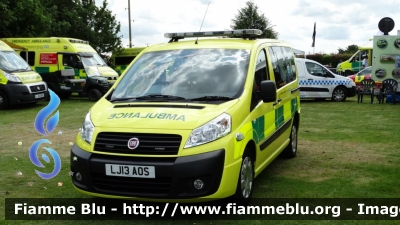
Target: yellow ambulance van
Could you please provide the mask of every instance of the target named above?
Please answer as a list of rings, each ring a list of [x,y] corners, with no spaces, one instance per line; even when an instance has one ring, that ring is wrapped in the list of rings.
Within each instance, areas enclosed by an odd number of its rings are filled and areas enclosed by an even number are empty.
[[[12,49],[6,42],[0,41],[0,109],[7,109],[11,105],[30,103],[35,103],[48,97],[49,96],[46,83],[42,81],[41,76],[30,68],[26,61],[18,55],[13,48],[22,49],[22,47],[9,43],[13,47]]]
[[[102,76],[107,78],[110,84],[113,84],[119,77],[116,71],[109,67],[93,47],[90,46],[88,41],[80,40],[80,39],[56,37],[46,37],[42,38],[9,38],[3,39],[13,43],[25,47],[28,51],[20,51],[18,52],[28,63],[35,70],[42,75],[56,72],[62,70],[57,63],[58,54],[62,54],[62,56],[65,60],[64,64],[69,67],[75,69],[75,79],[85,79],[91,75],[87,74],[87,70],[93,70]],[[76,64],[77,64],[80,60],[85,68],[77,68]]]
[[[138,54],[146,48],[147,47],[135,47],[133,48],[125,48],[118,52],[113,52],[111,58],[110,58],[112,66],[120,76],[124,71],[135,58]]]
[[[368,46],[363,46],[365,47],[359,47],[359,50],[355,53],[347,60],[338,64],[336,69],[336,73],[340,75],[347,76],[352,75],[360,71],[365,68],[362,65],[362,61],[366,55],[367,57],[368,55],[368,65],[371,65],[372,60],[373,56],[373,48]]]
[[[300,90],[294,52],[291,46],[279,40],[256,38],[263,33],[255,28],[244,30],[199,32],[165,33],[170,42],[151,46],[145,49],[138,55],[111,89],[91,107],[71,149],[70,159],[73,185],[80,192],[92,196],[166,202],[172,201],[185,202],[208,201],[235,195],[237,202],[249,203],[253,192],[255,179],[279,154],[290,158],[296,156],[300,115]],[[218,36],[232,37],[230,38],[214,38]]]

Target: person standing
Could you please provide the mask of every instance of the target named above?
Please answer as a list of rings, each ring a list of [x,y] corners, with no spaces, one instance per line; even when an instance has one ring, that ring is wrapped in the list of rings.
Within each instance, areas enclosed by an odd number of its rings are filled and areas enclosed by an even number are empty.
[[[363,60],[362,63],[363,68],[369,67],[368,66],[368,55],[366,55]]]

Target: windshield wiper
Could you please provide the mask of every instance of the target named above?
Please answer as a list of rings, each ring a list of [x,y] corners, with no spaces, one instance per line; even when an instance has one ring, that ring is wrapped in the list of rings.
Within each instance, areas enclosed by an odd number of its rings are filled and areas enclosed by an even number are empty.
[[[16,72],[24,72],[28,70],[25,69],[17,69],[15,70],[8,71],[11,73]]]
[[[118,98],[110,100],[110,102],[124,101],[131,100],[136,100],[136,98],[134,97],[129,97],[127,98]]]
[[[192,101],[212,101],[227,100],[231,100],[235,99],[230,97],[224,96],[203,96],[201,97],[190,99]]]
[[[169,99],[180,100],[185,100],[185,98],[178,96],[168,95],[152,94],[153,95],[148,95],[137,97],[135,98],[138,99],[165,99],[165,100]]]
[[[167,100],[187,100],[184,98],[179,96],[165,95],[158,95],[154,94],[152,95],[148,95],[136,97],[118,98],[110,100],[110,102],[124,101],[131,100],[152,100],[156,99]]]

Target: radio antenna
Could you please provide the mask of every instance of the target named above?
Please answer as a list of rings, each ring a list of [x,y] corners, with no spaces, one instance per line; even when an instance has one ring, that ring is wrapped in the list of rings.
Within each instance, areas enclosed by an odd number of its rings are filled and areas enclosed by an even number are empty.
[[[207,13],[210,2],[209,2],[207,6],[207,8],[202,22],[201,25],[199,32],[201,31],[202,25],[203,25],[206,14]],[[198,44],[198,36],[195,43],[196,44]]]

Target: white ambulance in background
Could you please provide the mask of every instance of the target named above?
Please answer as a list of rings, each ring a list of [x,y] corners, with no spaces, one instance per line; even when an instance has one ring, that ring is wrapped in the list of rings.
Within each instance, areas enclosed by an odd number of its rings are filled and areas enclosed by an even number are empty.
[[[302,58],[296,58],[296,64],[298,72],[300,89],[300,99],[309,99],[324,100],[328,98],[338,102],[345,101],[347,97],[352,97],[356,95],[356,84],[349,78],[339,75],[335,74],[328,69],[324,66],[317,62],[313,60]]]

